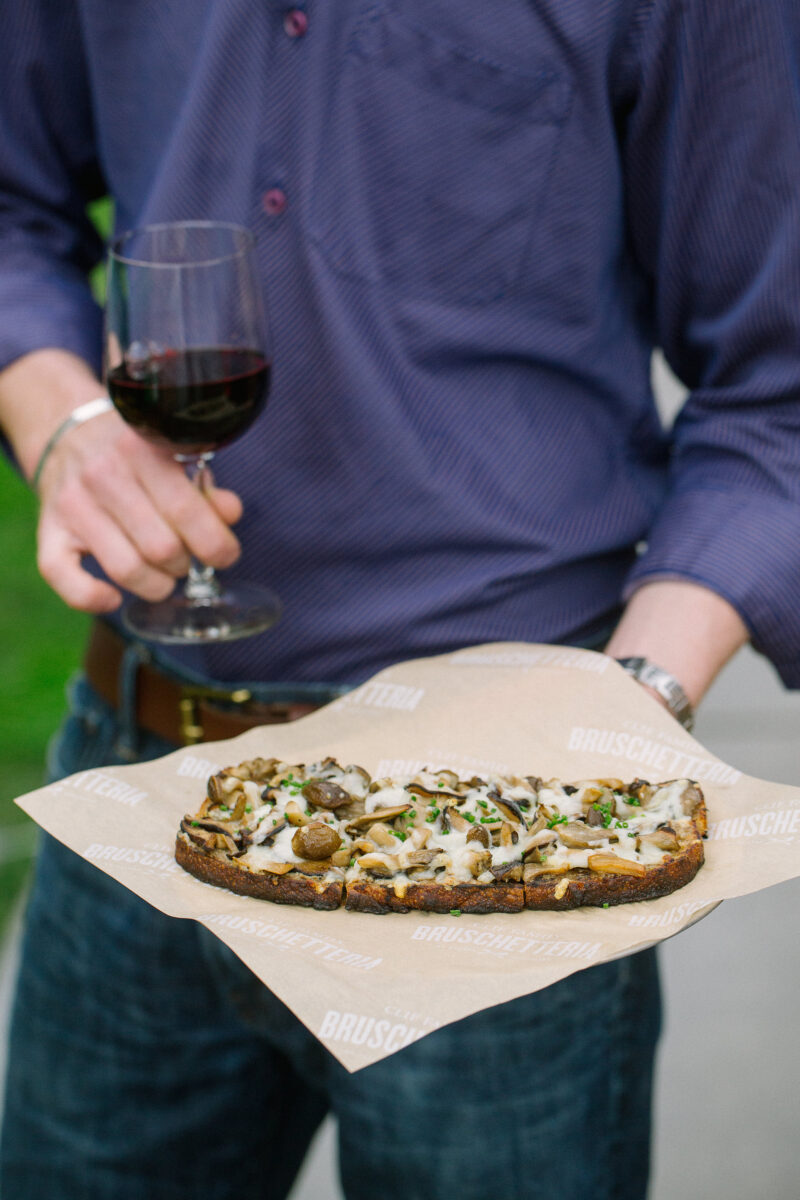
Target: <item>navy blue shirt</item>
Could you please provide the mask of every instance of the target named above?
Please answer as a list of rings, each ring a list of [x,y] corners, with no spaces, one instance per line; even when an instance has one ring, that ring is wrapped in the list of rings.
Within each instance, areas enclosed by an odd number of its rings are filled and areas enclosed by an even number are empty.
[[[275,343],[274,387],[257,426],[217,456],[216,477],[244,497],[243,559],[229,574],[269,581],[287,609],[280,626],[258,638],[188,655],[216,677],[357,681],[391,661],[484,640],[588,640],[613,622],[625,594],[645,579],[683,578],[709,586],[734,604],[787,683],[800,686],[800,100],[797,19],[788,0],[411,0],[311,0],[299,10],[263,0],[2,0],[0,35],[5,60],[0,98],[0,365],[40,346],[65,347],[99,364],[102,325],[84,278],[103,250],[84,215],[85,201],[110,190],[119,228],[181,218],[220,218],[255,230]],[[663,431],[652,399],[649,360],[656,344],[691,391],[673,431]]]

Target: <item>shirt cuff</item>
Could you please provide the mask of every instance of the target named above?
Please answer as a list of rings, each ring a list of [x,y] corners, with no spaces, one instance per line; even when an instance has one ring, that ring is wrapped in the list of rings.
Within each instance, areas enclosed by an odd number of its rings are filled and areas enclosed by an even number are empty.
[[[751,632],[753,646],[772,661],[786,687],[800,688],[800,504],[753,492],[689,489],[669,496],[649,534],[647,547],[628,576],[624,592],[625,601],[643,583],[666,578],[681,578],[707,587],[731,603]]]
[[[102,352],[102,314],[84,278],[71,278],[67,275],[27,275],[3,271],[0,275],[0,370],[26,354],[39,349],[52,348],[70,351],[85,360],[100,375]]]

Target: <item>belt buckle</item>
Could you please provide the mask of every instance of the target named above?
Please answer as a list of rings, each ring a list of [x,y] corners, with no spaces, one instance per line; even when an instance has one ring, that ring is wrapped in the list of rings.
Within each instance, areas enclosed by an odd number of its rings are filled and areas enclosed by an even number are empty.
[[[225,689],[192,684],[181,686],[179,704],[180,730],[184,745],[193,745],[203,741],[204,731],[200,717],[200,703],[204,700],[222,702],[241,706],[251,701],[252,695],[249,689],[241,688],[229,691]]]

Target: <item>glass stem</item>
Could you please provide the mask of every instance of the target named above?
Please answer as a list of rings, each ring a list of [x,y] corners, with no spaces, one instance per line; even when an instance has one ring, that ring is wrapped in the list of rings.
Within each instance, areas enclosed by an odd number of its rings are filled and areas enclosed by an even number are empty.
[[[186,581],[184,585],[184,594],[188,600],[198,604],[211,604],[221,595],[221,587],[213,567],[204,564],[192,555]],[[213,453],[197,456],[174,456],[184,465],[188,479],[204,494],[210,485],[208,465]]]

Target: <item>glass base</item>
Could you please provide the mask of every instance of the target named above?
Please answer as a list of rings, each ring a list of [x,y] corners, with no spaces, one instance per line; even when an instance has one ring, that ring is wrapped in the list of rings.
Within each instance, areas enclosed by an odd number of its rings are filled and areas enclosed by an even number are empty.
[[[255,635],[268,629],[277,622],[281,614],[281,601],[269,588],[242,582],[231,587],[221,587],[217,595],[203,599],[190,599],[180,590],[162,602],[151,603],[140,599],[128,600],[122,611],[122,620],[128,630],[143,640],[174,644],[192,644],[230,641]]]

